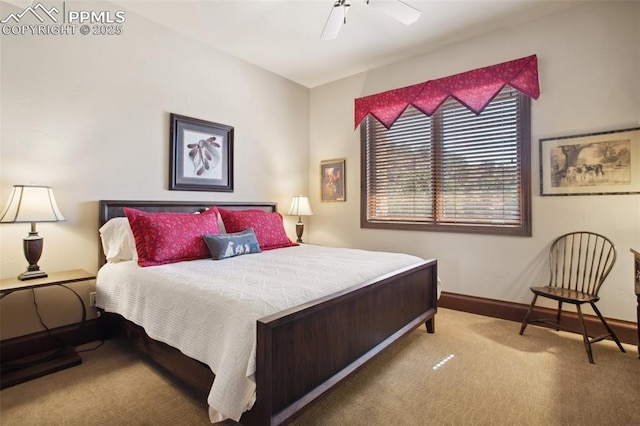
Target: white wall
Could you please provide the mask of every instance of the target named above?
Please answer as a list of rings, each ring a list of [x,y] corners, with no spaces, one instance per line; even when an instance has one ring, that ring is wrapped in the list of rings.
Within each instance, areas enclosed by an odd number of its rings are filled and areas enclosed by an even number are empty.
[[[528,286],[547,284],[546,251],[551,240],[562,233],[577,230],[591,230],[609,236],[618,247],[618,261],[602,291],[599,306],[606,317],[636,321],[636,298],[633,292],[631,247],[640,249],[640,195],[539,197],[539,139],[640,126],[640,2],[592,2],[524,24],[511,26],[404,61],[315,88],[311,90],[310,129],[311,141],[309,171],[311,202],[315,214],[307,231],[307,239],[314,243],[379,250],[400,251],[437,259],[445,291],[529,304],[531,296]],[[353,130],[353,99],[360,97],[526,56],[538,55],[541,96],[532,106],[533,238],[505,237],[447,233],[360,229],[360,130]],[[347,203],[321,203],[319,199],[319,164],[323,159],[346,158]]]
[[[4,206],[13,185],[34,183],[52,186],[66,222],[38,224],[38,229],[45,242],[44,252],[39,264],[45,272],[82,268],[96,273],[98,258],[98,199],[275,201],[285,213],[293,195],[305,192],[308,185],[309,89],[222,53],[127,11],[124,32],[121,36],[0,36],[1,92],[0,202]],[[169,116],[170,112],[235,126],[235,191],[230,193],[169,191]],[[21,240],[28,234],[28,224],[1,224],[0,229],[0,278],[14,277],[26,269]],[[39,330],[27,292],[13,294],[2,301],[2,339]],[[52,326],[78,321],[79,310],[73,298],[59,289],[41,290],[42,305]],[[82,8],[94,10],[118,10],[111,3],[82,3]],[[284,217],[289,236],[295,238],[295,218]],[[1,2],[1,16],[17,10]],[[65,6],[70,10],[79,4],[67,1]],[[87,294],[91,284],[81,289]]]

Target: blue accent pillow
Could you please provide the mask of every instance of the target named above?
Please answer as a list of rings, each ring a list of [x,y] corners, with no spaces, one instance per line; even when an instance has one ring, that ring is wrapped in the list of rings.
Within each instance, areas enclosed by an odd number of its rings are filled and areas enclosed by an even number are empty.
[[[224,259],[240,255],[252,253],[259,253],[261,250],[254,232],[253,227],[241,232],[226,234],[205,234],[204,239],[213,259],[218,260]]]

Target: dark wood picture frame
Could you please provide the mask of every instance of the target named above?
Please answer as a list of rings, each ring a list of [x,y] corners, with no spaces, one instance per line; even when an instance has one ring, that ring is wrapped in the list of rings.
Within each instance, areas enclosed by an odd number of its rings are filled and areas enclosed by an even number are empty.
[[[171,113],[170,118],[170,167],[169,190],[178,190],[224,192],[233,192],[233,159],[234,127]]]
[[[542,196],[629,194],[640,194],[640,127],[624,129],[569,136],[540,139],[540,191]]]
[[[346,202],[346,168],[345,159],[335,159],[333,160],[329,160],[321,161],[320,168],[320,184],[321,202]]]

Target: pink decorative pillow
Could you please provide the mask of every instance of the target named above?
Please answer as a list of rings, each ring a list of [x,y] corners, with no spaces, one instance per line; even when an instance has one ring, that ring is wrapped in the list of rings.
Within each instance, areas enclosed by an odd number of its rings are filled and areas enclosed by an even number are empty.
[[[291,241],[288,237],[284,229],[282,217],[279,213],[275,212],[271,213],[255,209],[235,211],[218,208],[227,232],[232,233],[240,232],[248,229],[253,228],[259,245],[262,251],[267,250],[300,245]]]
[[[138,265],[143,266],[151,266],[210,257],[210,253],[203,239],[204,234],[218,234],[219,230],[217,216],[219,211],[213,207],[200,214],[163,212],[157,213],[150,213],[128,208],[123,209],[129,221],[134,237],[138,254]]]

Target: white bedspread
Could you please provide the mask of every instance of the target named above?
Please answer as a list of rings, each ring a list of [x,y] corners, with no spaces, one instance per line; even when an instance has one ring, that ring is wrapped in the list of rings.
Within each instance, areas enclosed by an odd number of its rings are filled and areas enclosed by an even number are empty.
[[[274,250],[216,261],[208,259],[143,268],[132,262],[108,263],[100,269],[97,280],[97,306],[109,312],[114,312],[143,327],[150,337],[180,349],[183,353],[208,365],[216,376],[208,398],[210,419],[215,422],[230,418],[237,421],[243,412],[251,407],[255,400],[255,386],[256,320],[363,282],[381,275],[421,262],[420,258],[405,254],[375,252],[351,249],[330,248],[306,244],[301,246]]]

